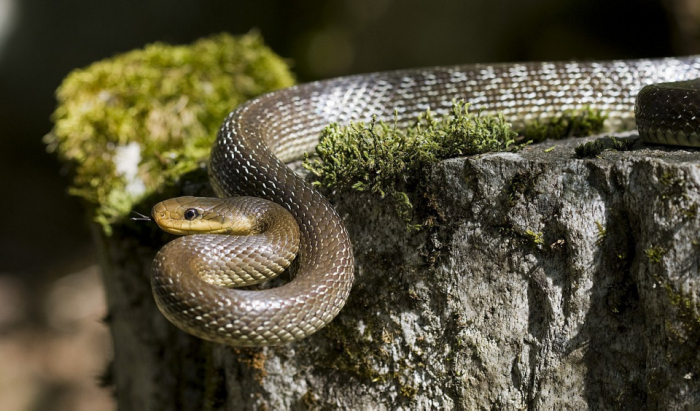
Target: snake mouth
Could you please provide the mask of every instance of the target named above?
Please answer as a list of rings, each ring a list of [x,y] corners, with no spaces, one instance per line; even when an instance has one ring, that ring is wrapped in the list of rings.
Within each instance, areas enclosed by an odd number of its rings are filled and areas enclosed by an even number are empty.
[[[161,227],[162,229],[170,234],[179,235],[183,236],[186,235],[195,234],[193,233],[188,231],[175,229],[165,228]]]
[[[190,227],[183,227],[183,221],[176,218],[172,218],[167,210],[163,211],[156,211],[155,206],[152,214],[152,220],[158,225],[160,229],[168,233],[176,235],[186,235],[195,233],[199,230],[195,230]]]
[[[160,229],[168,233],[176,235],[185,235],[193,233],[191,230],[183,229],[181,226],[181,221],[172,218],[169,211],[164,208],[160,207],[159,208],[157,204],[153,209],[151,215],[153,221],[158,225]]]

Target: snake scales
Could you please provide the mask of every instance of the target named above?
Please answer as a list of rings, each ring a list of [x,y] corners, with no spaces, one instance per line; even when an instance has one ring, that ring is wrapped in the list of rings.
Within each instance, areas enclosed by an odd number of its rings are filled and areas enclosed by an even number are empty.
[[[196,336],[219,343],[241,346],[275,345],[301,339],[317,331],[333,319],[346,302],[353,280],[353,247],[338,215],[324,197],[284,164],[312,150],[323,127],[332,122],[368,121],[374,115],[383,120],[393,120],[396,110],[400,122],[407,122],[428,108],[439,114],[447,112],[454,99],[462,99],[487,112],[502,111],[507,119],[515,124],[554,116],[564,110],[590,107],[608,113],[610,124],[632,127],[634,120],[635,97],[643,85],[700,78],[700,56],[652,60],[471,65],[387,72],[352,76],[305,84],[265,95],[240,106],[225,119],[211,152],[210,175],[212,184],[220,197],[255,196],[224,200],[237,208],[231,216],[219,204],[190,197],[169,200],[154,207],[153,218],[165,229],[175,233],[206,232],[208,228],[231,234],[253,233],[252,237],[203,233],[176,239],[163,248],[154,261],[152,284],[156,301],[163,314],[180,328]],[[693,93],[697,86],[685,84],[678,91],[661,86],[643,90],[637,103],[637,121],[642,139],[648,142],[675,145],[700,146],[698,124],[687,125],[699,115],[700,97]],[[294,279],[281,287],[253,291],[228,288],[245,280],[255,282],[280,274],[294,257],[297,250],[298,269]],[[281,221],[284,229],[275,228],[275,221]]]

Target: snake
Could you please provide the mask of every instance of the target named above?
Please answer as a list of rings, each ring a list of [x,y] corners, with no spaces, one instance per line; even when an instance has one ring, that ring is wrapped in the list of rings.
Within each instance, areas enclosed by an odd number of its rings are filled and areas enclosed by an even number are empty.
[[[515,126],[553,118],[568,110],[591,108],[607,113],[607,124],[617,128],[634,128],[635,118],[641,140],[648,143],[700,147],[700,86],[691,80],[700,76],[700,56],[659,59],[478,64],[392,71],[355,75],[307,83],[265,94],[240,105],[225,118],[212,148],[209,163],[210,182],[219,199],[184,197],[166,200],[153,207],[152,217],[161,228],[174,234],[188,234],[166,244],[154,258],[151,282],[156,304],[165,317],[182,330],[203,339],[231,346],[273,346],[300,340],[323,328],[340,312],[348,298],[354,279],[353,247],[342,219],[323,195],[285,164],[313,151],[322,129],[331,123],[345,124],[376,119],[407,125],[420,113],[430,109],[433,113],[446,114],[456,99],[469,102],[473,108],[488,113],[500,113]],[[246,287],[287,272],[295,271],[292,279],[280,286],[271,288]]]

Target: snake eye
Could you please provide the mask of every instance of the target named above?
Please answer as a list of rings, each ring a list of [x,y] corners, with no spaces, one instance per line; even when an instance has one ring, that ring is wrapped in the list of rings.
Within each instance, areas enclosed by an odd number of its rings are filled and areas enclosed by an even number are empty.
[[[185,219],[190,221],[196,218],[199,214],[198,210],[193,208],[192,208],[185,210],[184,217]]]

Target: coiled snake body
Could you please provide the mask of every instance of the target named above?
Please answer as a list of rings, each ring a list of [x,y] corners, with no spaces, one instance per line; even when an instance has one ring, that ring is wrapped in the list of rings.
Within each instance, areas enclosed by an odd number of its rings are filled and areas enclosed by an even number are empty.
[[[206,232],[203,226],[229,234],[253,233],[252,238],[223,234],[200,234],[178,238],[161,249],[154,262],[152,282],[156,302],[165,316],[180,328],[199,337],[219,343],[242,346],[276,345],[304,338],[329,323],[342,308],[351,289],[354,268],[352,246],[339,216],[323,196],[284,164],[314,149],[321,129],[331,122],[369,121],[375,114],[379,119],[393,120],[396,111],[399,121],[406,123],[428,108],[439,114],[446,113],[455,99],[461,99],[486,112],[502,111],[507,119],[517,125],[530,120],[551,118],[564,110],[590,107],[607,113],[609,123],[631,127],[634,123],[635,96],[644,85],[700,78],[700,56],[652,60],[475,65],[386,72],[352,76],[305,84],[265,95],[240,106],[225,119],[211,153],[210,174],[212,183],[220,197],[251,196],[270,200],[282,207],[247,197],[234,200],[235,216],[217,212],[218,204],[202,203],[193,197],[169,200],[154,207],[153,218],[165,229],[175,233]],[[700,146],[698,122],[700,102],[695,83],[688,83],[673,91],[664,85],[643,90],[637,103],[637,121],[643,141],[662,144]],[[281,287],[255,291],[230,288],[249,276],[253,282],[279,274],[288,266],[298,247],[296,277]],[[285,229],[274,228],[278,220]],[[293,218],[285,217],[287,209]]]

